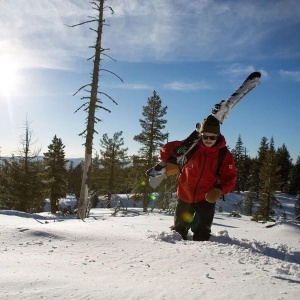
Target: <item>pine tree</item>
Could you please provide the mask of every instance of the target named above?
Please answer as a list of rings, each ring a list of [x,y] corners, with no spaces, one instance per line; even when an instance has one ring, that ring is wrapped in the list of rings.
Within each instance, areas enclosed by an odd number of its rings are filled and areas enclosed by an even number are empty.
[[[300,156],[298,156],[296,163],[293,167],[292,165],[291,176],[291,178],[289,190],[289,193],[294,195],[298,193],[300,190]]]
[[[129,169],[129,171],[127,179],[127,191],[131,193],[131,197],[133,201],[138,202],[141,200],[141,195],[143,194],[147,180],[142,176],[142,174],[141,170],[145,170],[145,164],[143,160],[137,155],[133,155],[131,159],[132,161],[132,165]]]
[[[276,175],[278,175],[279,181],[279,188],[281,192],[285,192],[288,191],[288,186],[290,181],[290,177],[292,168],[292,163],[289,152],[288,151],[284,143],[282,146],[277,149],[276,156],[276,163],[277,167],[276,171]]]
[[[300,215],[300,191],[297,196],[297,200],[296,198],[294,209],[296,218],[299,219]]]
[[[49,192],[50,199],[51,213],[55,213],[58,209],[58,199],[66,196],[67,186],[67,171],[66,166],[67,160],[65,160],[65,154],[64,150],[65,146],[63,145],[62,140],[55,135],[51,143],[48,147],[48,152],[44,153],[45,176]]]
[[[107,207],[110,208],[111,204],[112,194],[115,193],[122,188],[123,183],[123,177],[122,170],[125,166],[129,164],[129,160],[127,154],[128,148],[121,148],[124,144],[124,140],[122,136],[122,131],[114,133],[113,138],[109,138],[105,133],[100,141],[101,150],[100,148],[100,163],[102,167],[101,172],[101,185],[102,185],[98,191],[107,195]]]
[[[27,212],[30,211],[30,200],[29,196],[30,192],[28,191],[29,185],[30,180],[28,179],[31,177],[27,166],[27,171],[25,172],[24,164],[20,160],[14,156],[9,159],[5,159],[3,160],[5,172],[3,179],[6,184],[6,201],[4,201],[7,208],[10,209]]]
[[[75,195],[76,199],[79,199],[81,187],[82,178],[83,168],[83,162],[82,162],[75,166],[74,165],[73,161],[71,161],[69,167],[67,171],[67,193],[70,194]]]
[[[9,202],[9,197],[7,191],[8,184],[7,179],[7,173],[8,171],[5,165],[5,159],[0,158],[0,209],[8,209],[9,206],[7,202]]]
[[[261,141],[257,156],[252,162],[251,175],[250,182],[251,180],[250,189],[251,191],[256,193],[256,198],[258,201],[259,197],[259,191],[261,186],[260,173],[262,166],[265,161],[266,157],[269,147],[269,145],[266,137],[263,137]]]
[[[259,166],[257,157],[250,159],[249,175],[248,179],[249,178],[247,185],[247,189],[252,192],[256,194],[255,198],[258,199],[259,193]]]
[[[254,160],[250,158],[251,157],[247,154],[247,150],[245,146],[245,149],[243,167],[241,171],[241,176],[242,190],[245,191],[249,190],[251,186],[251,171],[253,168],[253,162]]]
[[[272,212],[272,207],[274,206],[276,199],[275,194],[276,188],[278,184],[278,180],[275,174],[276,168],[275,153],[274,143],[273,138],[271,138],[269,148],[266,154],[265,160],[260,170],[260,175],[259,173],[261,183],[259,191],[259,206],[256,212],[255,216],[255,220],[259,220],[268,221]]]
[[[144,119],[139,120],[142,128],[142,132],[138,135],[134,136],[134,140],[142,144],[142,146],[139,151],[140,158],[138,159],[141,166],[139,177],[146,182],[147,180],[144,172],[158,162],[157,152],[168,137],[168,133],[162,133],[163,128],[164,129],[167,122],[163,117],[167,114],[167,106],[162,108],[162,102],[155,90],[152,96],[148,99],[147,106],[143,106],[143,115]],[[143,210],[146,211],[148,206],[150,189],[148,184],[143,185]]]
[[[258,159],[259,163],[263,163],[267,155],[268,149],[269,151],[269,145],[267,141],[267,138],[265,137],[263,137],[261,141],[260,146],[258,150]]]
[[[46,197],[46,192],[43,180],[42,179],[43,165],[38,156],[40,149],[32,149],[34,143],[33,140],[33,133],[27,120],[25,122],[25,134],[21,138],[21,147],[18,157],[12,156],[11,158],[3,160],[5,172],[3,180],[4,180],[6,187],[5,195],[6,194],[5,204],[7,208],[27,212],[39,212],[43,210],[44,204],[44,200]]]
[[[92,194],[98,193],[96,192],[99,191],[101,186],[101,171],[102,167],[100,161],[100,157],[97,151],[96,151],[94,156],[92,160],[92,165],[91,180],[90,189]]]
[[[240,134],[239,136],[234,150],[232,150],[232,153],[234,160],[237,172],[237,179],[235,189],[239,194],[241,190],[241,181],[240,172],[242,164],[242,156],[244,151],[243,144]]]
[[[244,214],[248,216],[252,216],[253,211],[254,203],[256,199],[256,194],[253,192],[249,191],[246,195],[243,205],[243,209],[242,209]]]
[[[170,200],[172,197],[172,192],[175,191],[176,191],[177,181],[177,176],[169,176],[164,180],[164,184],[161,184],[158,188],[158,208],[165,210],[169,207]]]
[[[232,154],[234,159],[237,171],[237,180],[235,190],[239,193],[246,190],[249,179],[249,170],[251,166],[251,160],[247,154],[247,151],[243,144],[241,136],[239,135],[235,148],[231,151]]]

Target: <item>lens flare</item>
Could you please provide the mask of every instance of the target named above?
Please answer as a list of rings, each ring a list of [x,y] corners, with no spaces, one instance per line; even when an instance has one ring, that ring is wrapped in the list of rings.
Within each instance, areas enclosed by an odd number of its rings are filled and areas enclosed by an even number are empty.
[[[156,196],[153,194],[149,194],[149,200],[152,201],[156,200]]]
[[[17,89],[16,85],[17,85],[18,70],[19,70],[16,60],[9,56],[5,56],[0,57],[0,94],[1,94],[5,96],[10,96],[13,91]]]
[[[190,212],[186,211],[184,211],[181,216],[183,221],[189,223],[191,223],[193,220],[193,216]]]

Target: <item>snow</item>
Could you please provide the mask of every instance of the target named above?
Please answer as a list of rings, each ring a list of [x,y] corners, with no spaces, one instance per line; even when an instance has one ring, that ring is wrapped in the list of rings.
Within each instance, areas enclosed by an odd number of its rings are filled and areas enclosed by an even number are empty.
[[[0,299],[7,299],[173,299],[240,299],[290,299],[299,299],[300,289],[300,225],[292,222],[294,198],[285,194],[278,197],[287,215],[287,220],[278,220],[273,227],[267,228],[267,224],[252,222],[248,216],[241,215],[241,218],[228,217],[232,204],[244,196],[233,193],[226,197],[226,202],[218,200],[218,206],[222,205],[224,211],[220,213],[216,212],[212,229],[214,234],[208,242],[195,242],[190,239],[186,241],[169,229],[173,222],[173,215],[155,209],[151,212],[143,213],[141,208],[128,208],[127,213],[118,212],[115,216],[111,216],[115,209],[96,208],[91,210],[90,218],[79,220],[73,216],[53,215],[49,213],[29,214],[16,211],[0,211],[0,264],[1,268],[0,283]]]

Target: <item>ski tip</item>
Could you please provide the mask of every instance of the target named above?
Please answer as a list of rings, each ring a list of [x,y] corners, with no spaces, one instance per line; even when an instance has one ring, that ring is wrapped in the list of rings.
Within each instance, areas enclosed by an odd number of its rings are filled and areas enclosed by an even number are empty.
[[[261,73],[257,71],[256,71],[252,73],[247,77],[246,81],[247,80],[251,80],[257,78],[261,78]]]

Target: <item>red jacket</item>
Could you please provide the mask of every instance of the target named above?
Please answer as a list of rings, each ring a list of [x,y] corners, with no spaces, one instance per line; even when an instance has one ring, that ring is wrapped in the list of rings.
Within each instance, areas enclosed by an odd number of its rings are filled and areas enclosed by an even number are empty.
[[[208,149],[200,140],[198,144],[198,148],[183,168],[178,178],[177,197],[183,201],[189,203],[196,203],[205,200],[205,194],[213,187],[217,186],[221,187],[223,194],[227,194],[234,189],[236,181],[236,170],[233,158],[230,152],[227,151],[220,170],[220,175],[216,174],[218,159],[219,149],[226,146],[226,142],[224,138],[221,134],[215,145]],[[161,160],[165,161],[174,155],[174,151],[183,141],[175,141],[168,143],[162,147],[160,152]]]

